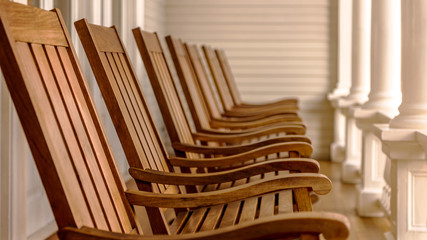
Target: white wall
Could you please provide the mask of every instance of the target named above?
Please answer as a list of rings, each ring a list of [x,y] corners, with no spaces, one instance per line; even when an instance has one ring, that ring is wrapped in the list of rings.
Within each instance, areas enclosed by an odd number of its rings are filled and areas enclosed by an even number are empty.
[[[329,146],[333,138],[333,123],[332,110],[326,98],[326,94],[331,90],[336,80],[336,31],[336,0],[215,0],[175,0],[166,2],[166,32],[189,42],[204,44],[225,49],[244,100],[253,102],[270,100],[288,97],[298,97],[300,101],[301,114],[308,127],[308,134],[312,140],[315,149],[314,157],[320,159],[329,159]]]

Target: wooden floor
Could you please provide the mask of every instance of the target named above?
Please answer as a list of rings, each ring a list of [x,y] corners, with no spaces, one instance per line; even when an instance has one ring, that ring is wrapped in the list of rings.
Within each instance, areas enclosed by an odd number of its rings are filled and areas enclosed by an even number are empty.
[[[321,163],[321,173],[326,175],[332,180],[333,188],[329,194],[321,196],[319,202],[313,205],[313,210],[318,211],[322,210],[335,212],[343,214],[350,220],[351,226],[351,234],[349,240],[380,240],[384,239],[384,233],[389,231],[390,223],[386,218],[363,218],[358,216],[356,212],[356,186],[352,184],[345,184],[340,181],[341,175],[341,164],[322,161]]]

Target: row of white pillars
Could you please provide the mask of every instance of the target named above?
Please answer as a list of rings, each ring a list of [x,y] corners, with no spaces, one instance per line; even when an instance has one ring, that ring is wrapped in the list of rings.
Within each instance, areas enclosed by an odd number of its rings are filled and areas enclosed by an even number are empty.
[[[391,221],[391,233],[387,235],[387,239],[427,239],[427,195],[424,190],[427,183],[427,163],[426,159],[427,143],[427,72],[427,0],[353,0],[352,51],[352,83],[349,96],[332,98],[333,105],[346,116],[346,136],[343,169],[343,182],[358,182],[360,172],[360,181],[357,206],[358,213],[363,216],[381,216],[385,213]],[[400,91],[402,96],[402,102],[399,108],[399,114],[395,117],[400,99]],[[340,127],[334,136],[344,136]],[[370,80],[369,100],[362,105],[367,99],[366,95]],[[331,152],[337,144],[337,140],[331,147]],[[336,152],[332,152],[330,156],[337,156]],[[384,211],[378,207],[380,202]],[[362,136],[357,135],[360,129]],[[368,52],[371,62],[367,57]]]

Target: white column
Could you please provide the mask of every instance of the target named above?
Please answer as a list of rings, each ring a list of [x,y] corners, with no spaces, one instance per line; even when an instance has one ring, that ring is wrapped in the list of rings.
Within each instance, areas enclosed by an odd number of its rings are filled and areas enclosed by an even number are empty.
[[[347,97],[347,100],[360,104],[365,102],[368,98],[370,77],[370,33],[371,11],[371,0],[353,0],[353,11],[352,34],[352,75],[350,93]]]
[[[383,212],[377,203],[380,198],[384,184],[383,174],[386,156],[382,152],[382,145],[378,138],[372,133],[374,124],[383,123],[388,123],[393,116],[397,114],[397,108],[400,101],[400,65],[401,61],[400,8],[400,0],[374,0],[372,4],[371,45],[371,90],[369,96],[369,100],[360,108],[355,111],[354,115],[357,120],[357,125],[362,131],[362,161],[361,172],[362,182],[358,189],[357,209],[359,215],[369,217],[383,216]]]
[[[347,106],[341,109],[346,116],[346,131],[345,158],[342,167],[342,181],[348,183],[356,183],[360,181],[361,149],[361,133],[355,124],[354,112],[360,105],[367,101],[368,97],[370,77],[370,32],[371,10],[371,0],[353,0],[353,12],[352,35],[352,83],[349,94],[346,98]]]
[[[334,141],[331,145],[330,149],[331,155],[331,160],[335,162],[343,162],[345,155],[344,149],[345,141],[345,117],[340,110],[340,100],[349,94],[351,75],[351,42],[352,6],[352,2],[347,0],[339,0],[338,7],[338,74],[336,86],[332,92],[328,94],[328,98],[334,109]]]
[[[389,158],[388,163],[390,170],[387,182],[389,186],[389,193],[390,203],[384,203],[390,206],[391,233],[395,239],[427,239],[427,209],[425,203],[427,199],[425,188],[427,184],[427,167],[425,151],[427,144],[427,138],[425,133],[427,128],[427,95],[425,91],[427,87],[427,71],[426,67],[427,59],[427,0],[402,0],[402,72],[401,76],[402,98],[402,103],[399,108],[399,115],[390,121],[390,126],[383,126],[382,133],[383,150]],[[424,130],[422,134],[417,131]]]
[[[406,0],[402,2],[402,81],[401,85],[402,89],[402,103],[399,108],[400,114],[390,122],[391,128],[427,129],[427,96],[426,92],[427,88],[427,20],[427,1],[423,0]]]
[[[401,27],[400,0],[374,0],[372,4],[371,44],[371,89],[369,95],[369,100],[361,108],[368,109],[377,110],[387,114],[396,115],[397,107],[401,101],[400,80],[401,70]]]

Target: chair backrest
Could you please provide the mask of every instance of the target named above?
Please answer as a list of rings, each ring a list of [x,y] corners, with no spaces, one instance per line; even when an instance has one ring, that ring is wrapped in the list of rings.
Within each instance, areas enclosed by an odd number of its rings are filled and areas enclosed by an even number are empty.
[[[220,97],[222,105],[225,110],[230,110],[233,108],[234,104],[232,96],[229,88],[223,74],[217,58],[214,51],[211,47],[204,45],[202,48],[207,62],[218,93]]]
[[[215,53],[217,57],[220,67],[221,67],[224,78],[228,86],[232,98],[235,105],[240,105],[242,102],[242,100],[233,74],[224,50],[222,49],[215,49]]]
[[[12,98],[53,211],[59,229],[67,226],[79,228],[83,226],[123,233],[139,232],[133,212],[124,194],[125,187],[119,173],[96,111],[65,25],[59,10],[50,11],[14,3],[0,2],[0,65]]]
[[[210,128],[210,115],[204,100],[202,92],[196,79],[195,73],[192,66],[188,55],[181,41],[170,36],[166,36],[166,41],[169,48],[170,52],[172,58],[183,90],[191,113],[197,130],[208,129]]]
[[[203,65],[202,60],[196,45],[192,44],[194,45],[184,43],[184,44],[195,74],[197,82],[199,83],[200,89],[203,94],[204,99],[207,107],[212,118],[221,118],[221,110],[217,100],[216,99],[214,91],[210,83],[204,66]]]
[[[115,27],[106,27],[90,24],[84,19],[75,22],[75,26],[87,55],[98,84],[117,132],[130,167],[146,169],[153,169],[168,172],[173,169],[166,160],[167,155],[165,148],[158,132],[154,124],[131,63],[124,46]],[[167,188],[173,186],[166,186],[159,184],[153,184],[153,191],[158,192],[164,192]],[[139,186],[141,190],[146,190],[143,186]]]
[[[158,37],[156,33],[150,33],[137,28],[132,30],[137,44],[153,89],[158,103],[160,105],[161,113],[172,142],[195,144],[189,123],[180,99],[162,48]],[[187,157],[198,157],[198,154],[186,153]],[[182,155],[182,153],[176,151],[177,155]]]

